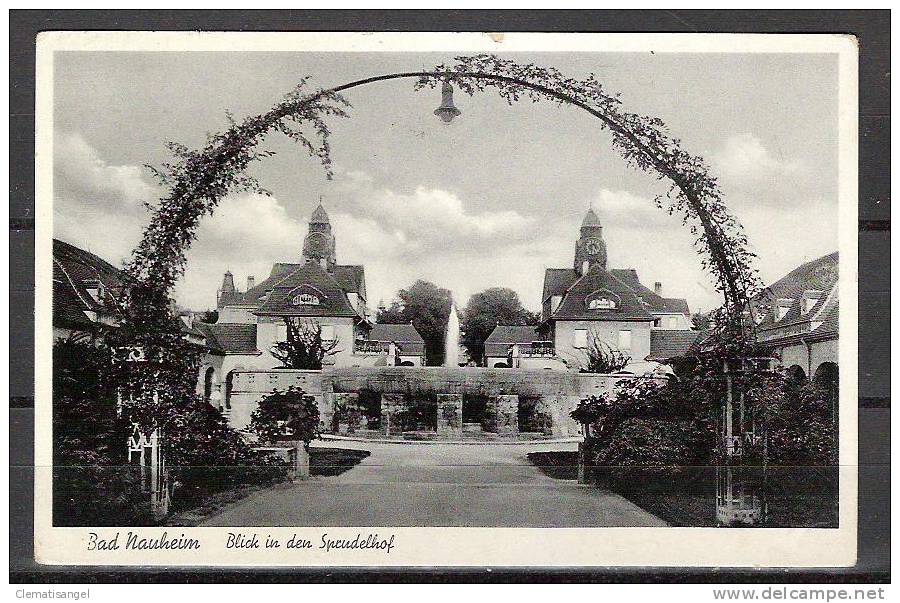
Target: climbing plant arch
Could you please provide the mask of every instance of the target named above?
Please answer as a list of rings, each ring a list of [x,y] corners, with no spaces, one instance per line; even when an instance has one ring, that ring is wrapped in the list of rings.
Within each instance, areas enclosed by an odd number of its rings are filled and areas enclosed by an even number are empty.
[[[175,142],[167,145],[175,160],[152,170],[169,192],[152,207],[152,218],[126,267],[140,294],[132,295],[125,321],[146,327],[159,326],[171,318],[166,312],[168,295],[185,268],[185,255],[195,237],[200,218],[213,212],[224,196],[239,189],[265,192],[246,170],[250,164],[273,153],[257,149],[268,133],[279,132],[293,139],[321,162],[329,179],[332,175],[327,117],[346,117],[349,102],[341,95],[343,91],[377,82],[399,79],[415,79],[415,90],[450,82],[471,96],[492,87],[509,104],[522,100],[544,101],[575,106],[595,117],[612,136],[612,144],[628,165],[670,182],[669,192],[654,199],[657,206],[671,214],[679,214],[695,238],[694,243],[704,269],[711,274],[725,301],[716,324],[739,349],[753,338],[743,317],[750,298],[760,287],[744,230],[727,209],[717,183],[702,158],[682,150],[680,140],[671,136],[662,120],[624,111],[617,95],[608,93],[593,74],[583,79],[568,78],[555,69],[520,63],[488,54],[456,57],[452,64],[441,64],[432,69],[376,75],[327,89],[306,91],[306,78],[269,111],[237,122],[229,115],[230,127],[224,132],[210,135],[204,148],[193,150]],[[170,332],[169,344],[176,335]]]

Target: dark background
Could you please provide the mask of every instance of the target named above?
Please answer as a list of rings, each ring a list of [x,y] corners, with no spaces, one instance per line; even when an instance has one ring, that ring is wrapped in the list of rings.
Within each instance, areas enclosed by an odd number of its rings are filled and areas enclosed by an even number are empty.
[[[11,10],[10,15],[10,448],[10,582],[46,582],[349,581],[386,581],[727,582],[890,581],[890,21],[890,11],[621,11],[387,11],[383,10],[281,11]],[[859,551],[857,567],[831,570],[761,570],[733,571],[660,569],[496,570],[269,570],[177,569],[66,568],[35,565],[33,560],[34,250],[34,145],[35,39],[38,32],[53,30],[427,31],[658,32],[842,33],[856,35],[860,47],[859,100]]]

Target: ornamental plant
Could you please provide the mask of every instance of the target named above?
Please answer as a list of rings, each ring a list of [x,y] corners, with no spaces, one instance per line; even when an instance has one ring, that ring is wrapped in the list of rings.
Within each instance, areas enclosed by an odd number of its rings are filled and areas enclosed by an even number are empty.
[[[311,441],[319,435],[320,413],[314,397],[293,386],[289,386],[285,391],[276,391],[260,400],[258,407],[252,414],[249,429],[258,435],[261,441],[271,443],[288,440],[295,441],[302,441],[307,449]]]
[[[118,525],[150,522],[149,501],[142,491],[141,469],[128,464],[126,443],[131,427],[118,416],[116,405],[116,390],[110,377],[112,369],[112,352],[101,342],[93,343],[85,339],[68,338],[55,341],[53,348],[53,524],[59,526]]]
[[[328,341],[322,339],[322,326],[315,322],[294,317],[285,317],[284,321],[286,325],[286,339],[275,344],[271,349],[272,356],[281,362],[284,368],[311,370],[321,370],[324,358],[339,353],[337,347],[339,343],[338,338]]]
[[[606,374],[620,372],[631,360],[631,356],[620,351],[605,343],[597,332],[592,330],[588,337],[587,347],[584,352],[581,362],[580,373],[599,373]]]
[[[603,467],[603,474],[613,480],[633,480],[637,474],[650,479],[664,475],[668,477],[690,467],[710,467],[723,464],[724,452],[718,430],[727,384],[718,349],[696,357],[693,367],[679,378],[671,378],[665,383],[646,378],[619,381],[615,392],[584,398],[570,414],[579,423],[592,426],[586,444],[590,447],[592,464]],[[820,467],[834,466],[837,461],[837,436],[827,390],[813,382],[798,384],[782,370],[770,371],[757,366],[731,374],[737,391],[743,391],[747,423],[752,425],[756,440],[744,442],[741,463],[751,466]]]

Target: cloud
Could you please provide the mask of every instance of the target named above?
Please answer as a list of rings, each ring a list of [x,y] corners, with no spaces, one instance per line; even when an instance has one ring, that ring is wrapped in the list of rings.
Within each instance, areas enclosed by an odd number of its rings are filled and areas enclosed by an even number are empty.
[[[114,263],[119,263],[130,256],[130,252],[140,239],[143,227],[148,217],[142,203],[153,200],[159,196],[159,190],[146,180],[142,168],[130,165],[115,165],[103,159],[81,134],[62,132],[57,135],[54,148],[54,236],[89,250]]]
[[[135,213],[142,211],[144,202],[154,202],[159,196],[159,189],[145,179],[146,169],[132,165],[114,165],[103,159],[81,134],[64,132],[58,135],[54,147],[54,191],[57,202],[64,203],[90,200],[93,207]]]
[[[306,219],[292,217],[277,198],[259,194],[242,193],[228,196],[222,200],[212,216],[205,216],[198,230],[196,241],[187,254],[187,265],[184,277],[176,288],[176,299],[183,305],[197,309],[215,307],[215,293],[221,284],[223,272],[230,270],[234,275],[237,288],[245,290],[247,276],[255,276],[257,284],[268,276],[275,262],[300,262],[303,238],[306,233]]]
[[[602,188],[585,201],[567,200],[571,212],[548,215],[529,205],[493,211],[473,209],[486,206],[485,200],[436,187],[419,186],[403,191],[376,185],[366,172],[339,172],[333,199],[325,201],[336,237],[339,263],[365,265],[369,304],[374,308],[380,300],[391,301],[397,290],[422,277],[453,291],[462,307],[470,295],[491,286],[507,286],[516,291],[527,308],[538,309],[544,268],[570,266],[584,208],[593,204],[603,224],[611,268],[636,268],[645,284],[662,281],[667,295],[688,298],[693,306],[710,309],[719,298],[692,247],[692,237],[677,218],[656,207],[651,196],[620,189]],[[250,274],[263,281],[276,261],[300,262],[310,203],[300,213],[282,198],[251,194],[234,194],[223,199],[213,216],[204,217],[188,259],[185,276],[175,289],[176,300],[193,309],[213,308],[224,270],[231,270],[241,290]],[[104,159],[81,135],[62,136],[56,147],[54,235],[90,250],[117,264],[129,256],[149,218],[141,202],[158,197],[159,191],[139,166],[114,164]],[[766,280],[776,279],[797,265],[797,248],[821,255],[836,248],[835,206],[826,198],[801,197],[789,202],[773,196],[775,206],[729,200],[760,256]],[[757,153],[761,164],[771,166],[771,156]]]
[[[719,174],[729,182],[737,184],[754,182],[768,178],[776,178],[796,173],[801,169],[802,165],[800,161],[781,157],[774,157],[759,138],[749,133],[744,133],[730,136],[721,148],[712,155],[712,163]]]

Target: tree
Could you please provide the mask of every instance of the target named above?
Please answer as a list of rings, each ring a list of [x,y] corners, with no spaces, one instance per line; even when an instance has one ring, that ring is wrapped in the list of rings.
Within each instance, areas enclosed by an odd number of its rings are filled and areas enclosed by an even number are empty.
[[[140,468],[128,464],[126,443],[131,426],[117,415],[116,392],[111,378],[113,365],[112,352],[102,342],[92,343],[84,340],[64,339],[53,343],[53,523],[58,526],[113,525],[148,523],[150,519],[149,499],[142,493]]]
[[[580,372],[587,373],[615,373],[620,371],[631,361],[631,357],[605,343],[597,332],[593,330],[588,334],[587,347],[584,352],[584,356],[581,360]]]
[[[272,355],[281,362],[284,368],[311,370],[321,370],[324,358],[335,354],[339,351],[337,347],[339,342],[337,338],[329,341],[323,340],[321,325],[315,322],[294,317],[285,317],[287,339],[276,343],[271,349]]]
[[[467,348],[472,359],[479,361],[484,357],[484,342],[498,324],[515,326],[530,325],[537,325],[539,321],[539,315],[524,308],[516,292],[510,289],[501,287],[493,287],[471,296],[463,313],[461,328],[464,333],[462,342]]]
[[[712,327],[710,315],[698,312],[691,315],[691,320],[692,326],[695,330],[700,331],[706,331]]]
[[[307,394],[301,389],[290,386],[283,392],[277,390],[260,400],[258,408],[252,413],[249,427],[263,442],[274,443],[287,440],[294,442],[295,451],[294,468],[296,478],[304,479],[309,476],[309,444],[319,433],[320,414],[315,398]]]
[[[452,302],[451,292],[428,281],[419,279],[408,288],[399,290],[395,301],[387,308],[379,309],[375,320],[383,324],[407,324],[411,322],[425,341],[427,364],[432,365],[442,365],[444,358],[444,342],[446,328]]]

